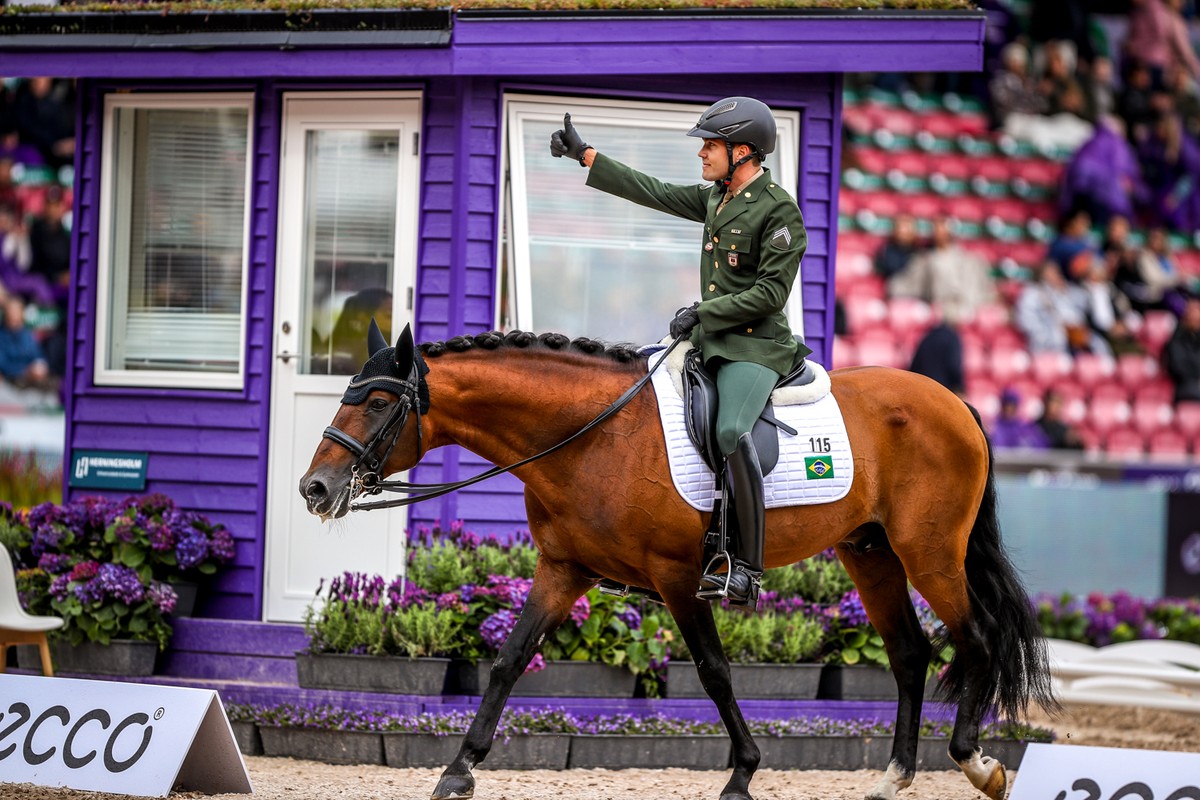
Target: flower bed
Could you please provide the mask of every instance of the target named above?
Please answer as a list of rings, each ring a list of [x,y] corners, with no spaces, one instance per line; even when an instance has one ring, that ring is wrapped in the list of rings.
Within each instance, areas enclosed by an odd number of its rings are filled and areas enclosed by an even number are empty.
[[[491,753],[482,766],[490,768],[675,767],[710,769],[728,764],[730,743],[719,723],[652,716],[612,715],[576,716],[556,708],[533,712],[503,712]],[[347,711],[326,706],[304,707],[287,704],[270,707],[231,704],[225,708],[232,723],[241,726],[253,723],[261,733],[265,754],[327,760],[337,763],[383,763],[396,767],[439,767],[452,760],[474,715],[464,712],[392,715]],[[763,753],[763,765],[775,768],[884,769],[891,747],[891,724],[873,720],[833,720],[816,716],[786,720],[752,721],[748,723]],[[979,736],[986,753],[1003,753],[1009,767],[1019,762],[1025,742],[1053,740],[1051,731],[991,722],[983,726]],[[951,723],[927,720],[921,730],[924,762],[933,768],[953,766],[943,757]]]
[[[0,541],[15,557],[19,595],[28,612],[38,615],[57,615],[66,621],[62,628],[49,634],[51,638],[75,646],[87,641],[105,645],[115,639],[153,642],[161,649],[165,648],[172,630],[167,620],[175,608],[176,594],[169,582],[206,577],[234,558],[234,541],[227,528],[178,507],[161,493],[115,501],[100,497],[83,497],[62,505],[44,503],[24,512],[15,512],[6,504],[0,503]]]

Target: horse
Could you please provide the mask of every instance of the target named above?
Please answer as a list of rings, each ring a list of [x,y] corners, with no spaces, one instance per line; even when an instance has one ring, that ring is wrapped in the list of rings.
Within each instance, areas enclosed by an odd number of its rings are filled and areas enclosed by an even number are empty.
[[[369,360],[350,386],[298,487],[310,512],[325,520],[345,515],[359,496],[375,491],[380,476],[410,470],[433,448],[455,444],[510,470],[523,484],[528,526],[540,554],[525,608],[490,669],[489,682],[460,748],[432,791],[433,800],[473,797],[475,780],[471,770],[486,757],[509,693],[545,639],[565,619],[576,600],[604,578],[657,593],[677,623],[732,742],[733,766],[720,800],[751,800],[750,783],[761,759],[735,697],[709,601],[696,598],[709,516],[685,503],[672,484],[655,394],[626,391],[648,372],[647,358],[631,347],[551,334],[493,332],[415,347],[408,327],[392,347],[373,329]],[[765,567],[790,565],[833,547],[859,590],[868,617],[882,636],[899,691],[890,764],[867,800],[891,800],[913,781],[924,687],[934,644],[923,633],[910,598],[910,582],[938,615],[955,653],[940,682],[943,697],[958,706],[947,753],[975,787],[994,800],[1006,796],[1005,766],[978,748],[980,720],[995,711],[1019,719],[1032,703],[1056,711],[1045,643],[1028,597],[1000,540],[992,451],[976,410],[939,384],[916,373],[881,367],[859,367],[830,371],[832,390],[847,426],[855,468],[847,496],[829,503],[768,510]],[[596,426],[590,423],[623,391],[628,405]],[[438,485],[397,484],[412,492]]]

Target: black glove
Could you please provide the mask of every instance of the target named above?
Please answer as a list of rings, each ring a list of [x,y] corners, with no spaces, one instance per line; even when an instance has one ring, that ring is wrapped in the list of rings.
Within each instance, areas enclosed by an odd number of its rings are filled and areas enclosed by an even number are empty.
[[[681,308],[671,322],[669,328],[670,336],[674,339],[687,336],[700,322],[698,307],[698,302],[689,307]]]
[[[564,116],[564,128],[553,133],[551,137],[550,146],[551,154],[556,157],[568,156],[584,165],[582,159],[584,154],[590,147],[582,138],[571,122],[571,114],[567,112]]]

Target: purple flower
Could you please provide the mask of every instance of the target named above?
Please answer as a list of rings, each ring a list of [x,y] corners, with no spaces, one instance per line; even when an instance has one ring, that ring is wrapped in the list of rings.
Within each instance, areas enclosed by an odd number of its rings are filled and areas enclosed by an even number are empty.
[[[56,574],[64,572],[71,568],[71,557],[65,554],[45,553],[38,559],[38,567],[50,574]]]
[[[49,588],[49,593],[56,599],[60,601],[65,600],[68,594],[70,581],[70,576],[66,574],[62,574],[55,577],[52,581]]]
[[[841,627],[855,627],[868,625],[869,621],[857,589],[853,589],[847,592],[842,598],[837,608],[837,617],[839,618]]]
[[[210,555],[217,561],[221,563],[228,563],[236,557],[235,541],[229,530],[222,525],[218,525],[211,533],[209,548]]]
[[[517,614],[508,609],[501,609],[488,617],[480,626],[480,635],[485,643],[494,650],[498,650],[507,638],[515,626],[517,619]]]
[[[158,608],[161,613],[165,614],[169,614],[174,611],[177,601],[177,594],[171,586],[163,582],[153,581],[146,593],[148,598],[154,606]]]
[[[617,618],[627,626],[631,630],[637,630],[641,628],[642,618],[638,609],[632,606],[627,606],[625,609],[617,614]]]
[[[180,534],[176,547],[176,559],[180,569],[188,569],[200,565],[206,558],[208,554],[208,541],[204,533],[192,527]]]
[[[76,586],[74,590],[78,599],[85,604],[104,600],[108,596],[132,606],[144,598],[146,589],[135,571],[125,566],[109,563],[100,565],[94,578]]]
[[[590,614],[590,603],[585,593],[573,605],[569,616],[571,621],[577,626],[581,627],[587,620]]]

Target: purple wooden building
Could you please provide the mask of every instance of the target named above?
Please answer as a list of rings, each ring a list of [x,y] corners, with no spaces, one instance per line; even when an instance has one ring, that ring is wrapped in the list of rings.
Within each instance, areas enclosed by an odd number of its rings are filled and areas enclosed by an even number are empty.
[[[690,11],[542,12],[462,10],[317,11],[302,17],[280,13],[67,15],[33,15],[0,29],[0,75],[79,78],[66,449],[148,453],[146,488],[226,523],[238,538],[237,566],[222,576],[203,610],[211,618],[280,621],[298,620],[322,578],[349,568],[395,575],[402,570],[406,527],[455,520],[478,532],[523,529],[524,510],[516,480],[500,478],[405,512],[377,512],[323,527],[306,513],[295,487],[347,381],[363,358],[363,321],[373,314],[394,333],[411,320],[420,341],[508,326],[638,342],[660,339],[672,312],[693,298],[696,227],[589,191],[579,166],[549,157],[547,140],[568,110],[585,137],[600,150],[672,182],[697,182],[696,141],[683,136],[702,109],[722,95],[758,96],[779,113],[780,146],[768,167],[799,198],[810,242],[789,316],[822,361],[831,349],[843,72],[975,70],[982,64],[982,12],[703,10]],[[450,480],[484,467],[468,452],[432,453],[417,479]]]

